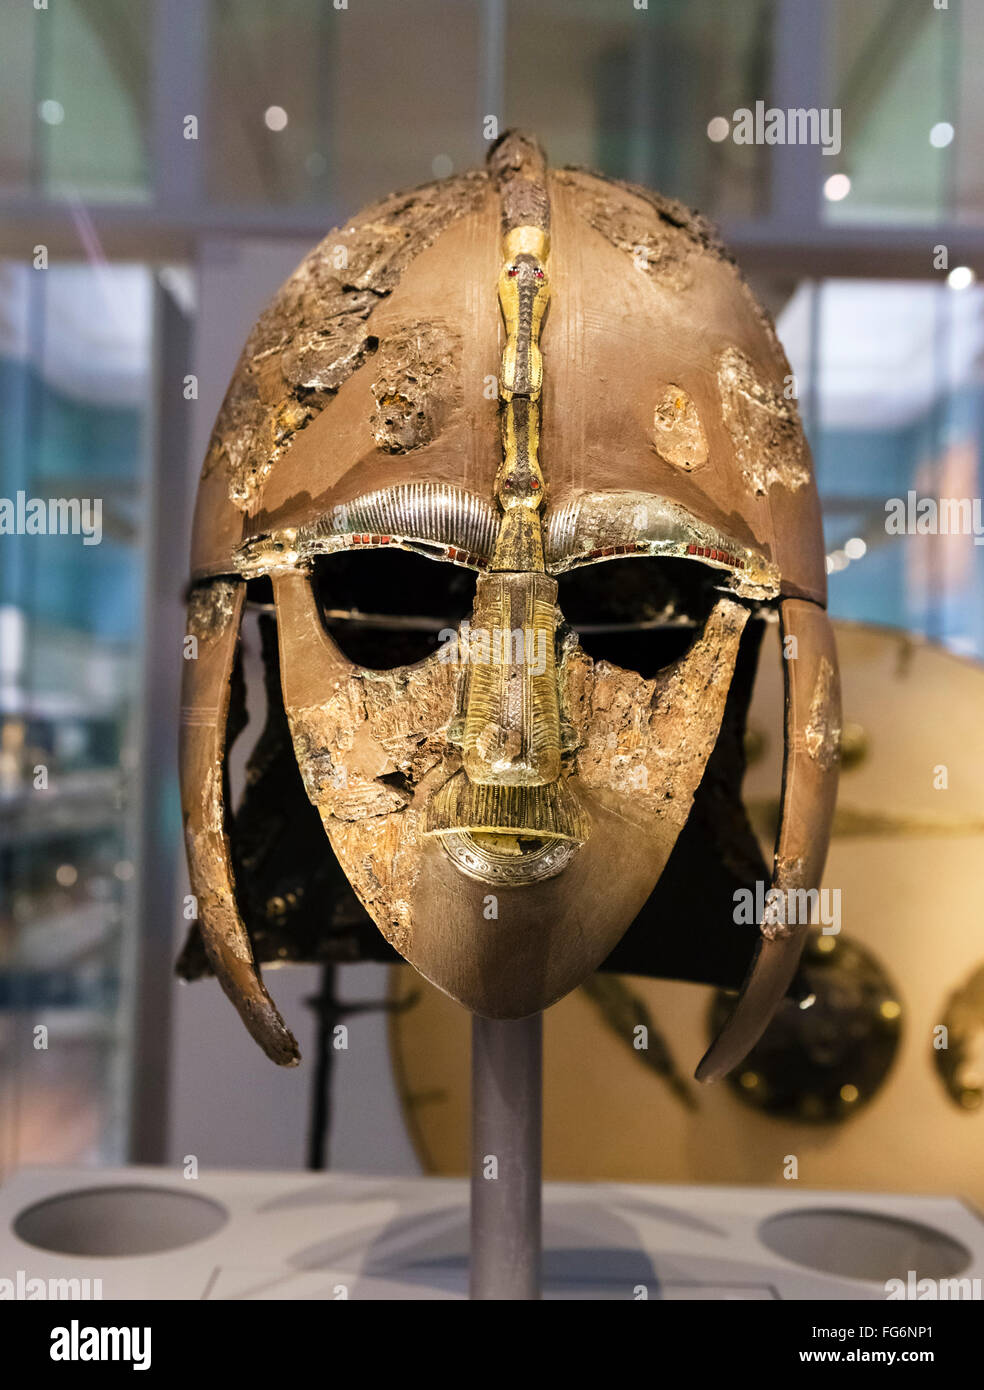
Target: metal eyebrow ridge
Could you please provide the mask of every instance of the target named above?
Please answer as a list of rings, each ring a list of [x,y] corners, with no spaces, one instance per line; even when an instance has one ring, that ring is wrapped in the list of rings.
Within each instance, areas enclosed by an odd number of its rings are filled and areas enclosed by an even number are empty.
[[[336,506],[308,526],[263,533],[245,542],[236,555],[240,573],[247,578],[298,566],[320,555],[361,548],[393,547],[478,570],[486,570],[492,564],[503,518],[496,503],[447,482],[409,482],[371,491]],[[689,556],[732,573],[735,591],[754,597],[768,597],[779,590],[775,568],[761,554],[692,516],[686,509],[663,498],[640,493],[582,494],[544,516],[543,538],[547,573],[557,574],[582,565],[625,555]]]
[[[499,513],[488,499],[448,483],[428,481],[403,483],[367,492],[334,507],[308,526],[264,533],[245,542],[236,555],[246,577],[285,567],[292,567],[316,556],[355,548],[389,546],[413,550],[474,568],[485,568],[492,558],[499,529]]]

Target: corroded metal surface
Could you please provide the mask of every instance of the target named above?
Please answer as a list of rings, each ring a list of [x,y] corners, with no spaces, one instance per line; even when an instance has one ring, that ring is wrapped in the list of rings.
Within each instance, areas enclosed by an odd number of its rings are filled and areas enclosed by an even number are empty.
[[[532,228],[545,233],[550,230],[550,206],[546,183],[547,166],[544,151],[536,140],[518,131],[511,131],[490,149],[487,163],[490,175],[499,193],[501,224],[504,237],[515,229]]]
[[[690,473],[707,462],[708,454],[707,439],[694,402],[682,388],[671,384],[655,406],[652,436],[653,446],[663,459]]]
[[[777,484],[794,491],[809,482],[810,476],[804,457],[804,443],[795,400],[785,398],[776,386],[761,379],[750,359],[736,348],[729,348],[719,356],[717,369],[724,421],[735,445],[737,460],[747,485],[757,494],[764,494]]]
[[[345,381],[375,353],[377,347],[367,325],[372,309],[395,288],[406,265],[426,248],[454,220],[474,208],[485,192],[485,175],[470,173],[384,200],[341,229],[330,232],[308,256],[259,319],[246,344],[216,424],[203,469],[204,476],[220,469],[227,482],[231,501],[244,511],[253,505],[274,465],[290,448],[296,435],[316,417]]]
[[[460,395],[456,364],[461,342],[449,326],[439,323],[419,323],[387,337],[380,345],[373,367],[372,393],[376,403],[370,419],[374,439],[379,448],[390,453],[407,453],[431,442],[440,430],[444,418],[457,405]]]
[[[568,189],[579,215],[632,261],[634,268],[673,290],[684,290],[693,282],[693,258],[709,251],[723,257],[725,253],[709,225],[677,203],[633,186],[606,180],[582,170],[563,170],[555,176]],[[636,196],[626,199],[615,191],[625,190]]]
[[[219,580],[194,588],[189,596],[187,615],[187,634],[198,640],[207,641],[220,636],[227,630],[235,615],[240,596],[241,585],[234,581]]]
[[[562,670],[566,715],[576,733],[577,746],[573,767],[581,783],[619,797],[621,814],[643,826],[662,820],[678,831],[685,821],[717,737],[748,609],[724,596],[715,605],[704,629],[686,656],[649,681],[605,662],[592,662],[575,643],[565,654]]]
[[[809,711],[809,718],[805,731],[806,746],[810,756],[822,769],[827,770],[839,760],[842,734],[840,714],[840,699],[838,675],[832,663],[825,656],[820,663]]]

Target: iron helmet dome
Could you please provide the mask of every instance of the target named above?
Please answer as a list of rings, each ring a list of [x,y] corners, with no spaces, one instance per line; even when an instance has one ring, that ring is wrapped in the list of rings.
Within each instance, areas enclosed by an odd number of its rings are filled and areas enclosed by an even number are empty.
[[[785,760],[771,886],[784,892],[815,887],[823,870],[836,790],[840,721],[836,654],[829,622],[818,500],[785,359],[771,324],[707,223],[671,199],[576,169],[549,170],[535,141],[511,131],[492,147],[485,167],[381,201],[323,240],[285,284],[250,335],[217,420],[200,482],[194,529],[189,626],[199,654],[185,665],[181,765],[186,848],[207,961],[254,1037],[277,1063],[296,1063],[298,1048],[263,984],[244,914],[225,761],[240,722],[234,689],[244,602],[262,585],[276,622],[276,666],[288,745],[339,866],[383,937],[423,975],[473,1012],[520,1018],[554,1003],[613,955],[662,883],[674,879],[680,911],[645,930],[699,940],[707,925],[688,909],[678,846],[693,831],[694,805],[739,733],[752,633],[778,617],[785,640]],[[345,649],[339,615],[394,611],[393,556],[418,556],[430,575],[451,576],[468,601],[429,656],[406,662],[398,642],[372,661]],[[746,945],[741,996],[697,1072],[703,1080],[723,1075],[757,1040],[794,976],[807,926],[769,916]],[[597,655],[567,610],[590,598],[617,628],[684,630],[687,639],[647,672]],[[703,860],[734,857],[715,832],[702,841]],[[744,821],[734,776],[722,815]]]

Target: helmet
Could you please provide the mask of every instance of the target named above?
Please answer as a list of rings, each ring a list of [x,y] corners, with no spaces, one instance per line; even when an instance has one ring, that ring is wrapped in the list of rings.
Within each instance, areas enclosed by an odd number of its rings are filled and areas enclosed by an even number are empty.
[[[328,883],[327,849],[289,843],[298,797],[316,811],[342,875],[390,947],[467,1008],[490,1017],[519,1018],[552,1004],[603,963],[743,986],[734,1011],[697,1071],[706,1080],[724,1073],[754,1044],[793,978],[807,929],[801,904],[822,873],[835,795],[840,732],[838,665],[829,621],[818,501],[788,365],[769,321],[706,221],[668,198],[578,169],[549,170],[535,141],[511,131],[492,147],[485,167],[384,200],[326,237],[285,284],[251,333],[218,418],[203,469],[195,518],[181,764],[186,842],[203,954],[255,1038],[276,1062],[296,1062],[298,1049],[259,976],[257,870],[255,783],[267,777],[266,819],[280,822],[279,852],[294,861],[311,923],[319,908],[310,883]],[[743,722],[764,623],[781,623],[786,696],[784,772],[774,862],[767,874],[740,803]],[[245,603],[267,610],[268,728],[255,751],[242,817],[228,807],[227,749],[242,723],[237,658]],[[750,928],[735,923],[735,889],[764,878],[768,908]],[[290,773],[269,779],[272,748]],[[348,958],[372,952],[356,930]]]

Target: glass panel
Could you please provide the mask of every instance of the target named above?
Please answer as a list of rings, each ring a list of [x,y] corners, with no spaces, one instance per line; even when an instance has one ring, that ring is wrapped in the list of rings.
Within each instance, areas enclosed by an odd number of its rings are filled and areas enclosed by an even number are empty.
[[[22,193],[30,189],[33,183],[34,144],[38,122],[34,91],[34,73],[39,26],[36,13],[30,5],[7,5],[0,14],[0,58],[4,97],[0,105],[0,191]]]
[[[148,196],[147,144],[150,106],[149,49],[153,8],[149,0],[101,0],[95,4],[74,0],[58,0],[42,11],[28,4],[5,6],[0,24],[4,95],[0,110],[0,186],[6,191],[37,191],[51,196],[130,201]]]
[[[219,203],[303,203],[333,197],[349,211],[398,187],[408,187],[473,163],[481,142],[477,111],[479,6],[476,0],[461,0],[452,6],[433,0],[411,6],[391,0],[339,10],[321,0],[292,0],[274,7],[265,0],[248,0],[235,4],[213,3],[211,14],[209,85],[214,136],[208,147],[210,195]]]
[[[125,1071],[130,993],[124,988],[133,942],[121,932],[124,921],[134,922],[135,706],[142,638],[144,440],[151,352],[151,279],[144,267],[64,265],[44,272],[8,263],[0,265],[0,457],[2,461],[0,592],[0,1131],[5,1136],[0,1166],[41,1161],[113,1160],[125,1155]]]
[[[292,204],[330,199],[336,217],[386,193],[475,165],[483,158],[485,117],[536,131],[555,166],[570,162],[604,167],[608,173],[651,184],[723,216],[760,211],[767,194],[767,150],[708,140],[707,121],[757,97],[768,98],[773,0],[757,0],[741,6],[718,0],[696,6],[676,0],[649,0],[648,11],[600,0],[542,0],[536,6],[436,0],[382,0],[340,11],[318,0],[297,0],[275,7],[264,0],[227,4],[212,5],[209,76],[214,134],[208,145],[210,195],[214,202]]]
[[[977,365],[984,350],[984,289],[974,286],[958,290],[937,283],[831,280],[816,288],[801,284],[781,314],[777,325],[799,380],[825,513],[831,605],[833,615],[909,628],[966,653],[984,655],[984,527],[980,507],[984,420],[984,394]],[[905,531],[895,534],[896,518]]]
[[[843,150],[837,168],[852,180],[848,196],[825,204],[825,216],[832,223],[864,222],[905,223],[950,219],[980,221],[984,213],[979,154],[984,128],[984,89],[979,79],[984,52],[984,33],[979,6],[952,4],[943,9],[921,0],[872,0],[861,6],[854,0],[838,0],[830,9],[828,103],[842,109]]]
[[[769,96],[771,81],[771,29],[775,8],[773,0],[756,0],[739,6],[723,0],[695,5],[677,0],[650,0],[647,11],[597,0],[545,0],[535,6],[509,5],[505,53],[506,121],[538,132],[554,164],[586,164],[683,199],[715,217],[761,215],[768,202],[768,152],[762,147],[708,139],[708,122]]]

